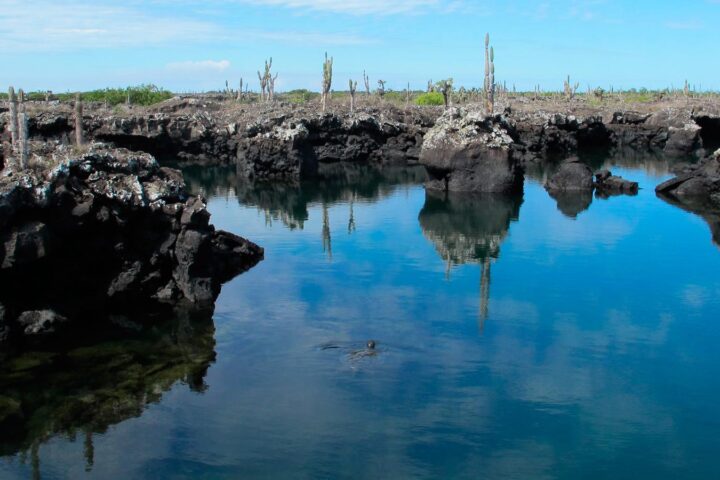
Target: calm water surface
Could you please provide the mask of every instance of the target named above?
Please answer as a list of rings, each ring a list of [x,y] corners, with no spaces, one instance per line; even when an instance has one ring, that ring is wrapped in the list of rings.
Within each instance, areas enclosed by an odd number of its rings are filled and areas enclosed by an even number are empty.
[[[646,164],[625,158],[614,171],[641,184],[638,197],[561,199],[561,206],[541,188],[542,172],[531,172],[523,197],[427,195],[419,171],[390,171],[386,177],[355,170],[339,180],[286,188],[241,186],[229,170],[188,171],[193,189],[206,193],[216,227],[243,234],[266,248],[266,260],[225,286],[214,312],[214,327],[190,328],[185,320],[138,339],[68,353],[65,370],[54,369],[47,386],[33,393],[38,412],[23,441],[3,440],[0,478],[29,478],[34,470],[46,478],[563,478],[720,478],[720,253],[704,220],[655,198],[654,186],[669,176],[665,162]],[[79,406],[105,394],[105,417],[89,416]],[[3,366],[6,377],[29,371],[41,360],[30,358],[29,365]],[[133,359],[115,371],[94,368],[125,357]],[[60,432],[63,421],[74,434],[47,434],[49,426]],[[373,352],[363,347],[369,338],[378,342]]]

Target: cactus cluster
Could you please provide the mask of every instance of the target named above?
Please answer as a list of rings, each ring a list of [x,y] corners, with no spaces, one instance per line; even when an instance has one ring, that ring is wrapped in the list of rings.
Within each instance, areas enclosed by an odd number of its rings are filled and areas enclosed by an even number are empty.
[[[28,120],[24,103],[24,93],[22,89],[19,90],[17,96],[13,87],[11,85],[8,90],[8,100],[10,117],[9,126],[11,134],[11,151],[17,155],[18,161],[18,166],[23,169],[27,167],[29,150],[28,147],[28,137],[29,133],[28,126]]]
[[[363,71],[363,78],[365,89],[366,95],[369,96],[370,96],[370,84],[369,77],[367,76],[365,71]]]
[[[321,97],[322,103],[322,110],[325,114],[327,101],[329,96],[332,84],[332,77],[333,59],[332,57],[328,58],[327,51],[325,54],[325,59],[323,65],[322,95]]]
[[[493,115],[494,111],[495,87],[494,47],[490,47],[490,37],[488,32],[485,37],[485,73],[484,90],[486,101],[486,110],[489,115]]]
[[[265,61],[264,73],[257,72],[261,87],[261,101],[272,101],[274,97],[274,85],[278,75],[277,73],[273,76],[271,72],[272,64],[272,56],[270,59]]]
[[[579,82],[574,83],[576,84],[571,84],[570,76],[569,74],[564,82],[564,93],[567,99],[570,100],[574,97],[579,87]]]

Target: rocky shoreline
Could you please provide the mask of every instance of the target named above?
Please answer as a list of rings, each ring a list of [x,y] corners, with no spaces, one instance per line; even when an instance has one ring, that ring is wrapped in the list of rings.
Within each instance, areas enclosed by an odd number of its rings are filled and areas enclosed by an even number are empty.
[[[32,166],[21,171],[6,160],[7,145],[0,153],[0,246],[0,280],[9,287],[0,292],[0,340],[37,337],[63,329],[67,318],[90,317],[100,311],[154,311],[163,304],[213,304],[222,283],[255,264],[264,256],[261,248],[233,234],[213,230],[203,198],[189,197],[181,172],[161,165],[234,165],[239,180],[291,185],[308,178],[321,178],[340,164],[377,167],[422,165],[428,174],[427,191],[514,194],[522,191],[526,170],[535,164],[554,163],[557,171],[546,187],[564,213],[575,217],[596,196],[637,193],[638,185],[605,171],[593,172],[587,165],[567,157],[585,153],[652,152],[667,157],[704,160],[658,188],[658,195],[693,211],[715,212],[720,201],[719,155],[707,157],[709,147],[720,143],[720,114],[714,110],[692,107],[610,112],[590,110],[549,113],[536,109],[506,107],[502,114],[486,116],[478,106],[455,108],[375,106],[360,108],[351,114],[337,107],[321,115],[314,106],[280,104],[243,105],[211,98],[176,98],[152,107],[111,112],[97,105],[88,105],[82,118],[83,135],[92,143],[90,149],[69,146],[74,127],[73,113],[64,105],[27,104]],[[0,108],[0,130],[6,143],[8,114]]]
[[[188,195],[181,172],[159,165],[151,155],[94,144],[80,152],[60,146],[52,148],[46,144],[37,146],[36,151],[46,148],[40,162],[23,170],[6,167],[0,177],[0,284],[0,340],[21,343],[59,333],[82,321],[96,321],[99,316],[133,313],[133,318],[147,318],[164,309],[185,305],[189,308],[209,308],[219,293],[221,284],[256,264],[263,256],[262,248],[236,235],[213,229],[204,199]]]

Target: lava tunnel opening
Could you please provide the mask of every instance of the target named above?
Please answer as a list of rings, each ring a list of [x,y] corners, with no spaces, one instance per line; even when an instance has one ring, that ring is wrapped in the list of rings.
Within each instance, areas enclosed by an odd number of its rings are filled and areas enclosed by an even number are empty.
[[[704,148],[711,152],[712,152],[720,148],[720,117],[699,116],[695,118],[695,122],[701,127],[700,135],[703,143]]]
[[[102,141],[111,143],[117,147],[124,148],[133,151],[139,151],[148,153],[152,155],[160,161],[172,161],[177,159],[179,148],[173,144],[171,140],[164,138],[148,138],[143,136],[131,135],[97,135],[96,139]]]

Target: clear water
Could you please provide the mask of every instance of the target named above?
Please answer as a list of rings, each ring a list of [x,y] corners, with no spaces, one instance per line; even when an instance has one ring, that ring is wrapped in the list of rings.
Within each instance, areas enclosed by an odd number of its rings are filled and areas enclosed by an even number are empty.
[[[628,159],[613,170],[641,184],[639,196],[597,199],[574,219],[562,213],[540,185],[542,171],[526,182],[523,199],[455,196],[448,201],[426,195],[416,172],[391,172],[388,179],[365,175],[298,187],[255,189],[237,184],[231,171],[188,172],[194,188],[206,192],[215,225],[245,235],[266,248],[266,260],[223,287],[214,315],[215,329],[182,337],[177,326],[148,340],[110,343],[114,358],[130,355],[134,360],[111,375],[81,367],[59,372],[73,387],[36,393],[38,408],[51,401],[63,406],[70,396],[101,395],[87,386],[112,393],[140,370],[144,383],[132,399],[116,396],[106,422],[82,419],[82,410],[48,410],[21,448],[6,447],[0,462],[0,478],[29,478],[34,470],[46,478],[478,478],[526,479],[629,478],[637,479],[720,478],[720,319],[720,254],[705,220],[655,198],[654,186],[669,176],[665,162],[646,164]],[[47,434],[47,425],[65,421],[80,434]],[[374,351],[363,346],[369,338],[378,342]]]

